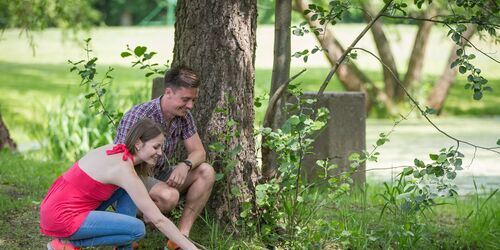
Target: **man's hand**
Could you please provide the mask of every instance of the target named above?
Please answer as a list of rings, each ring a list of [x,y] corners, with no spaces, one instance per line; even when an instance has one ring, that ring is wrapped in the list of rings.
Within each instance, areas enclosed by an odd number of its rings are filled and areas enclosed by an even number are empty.
[[[189,170],[189,166],[182,162],[177,165],[176,165],[169,178],[166,182],[169,186],[176,188],[180,188],[184,183],[186,179]]]

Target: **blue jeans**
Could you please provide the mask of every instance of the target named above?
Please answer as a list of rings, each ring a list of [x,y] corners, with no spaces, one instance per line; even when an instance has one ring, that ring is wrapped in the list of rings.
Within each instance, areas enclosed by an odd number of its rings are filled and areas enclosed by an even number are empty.
[[[95,210],[90,212],[78,230],[74,234],[67,238],[74,246],[78,247],[113,246],[119,246],[116,248],[125,250],[132,249],[132,242],[143,238],[145,234],[145,226],[143,222],[136,218],[136,207],[128,194],[122,189],[118,189],[108,200],[104,202]],[[109,212],[105,211],[113,202],[117,202],[115,208],[116,212]]]

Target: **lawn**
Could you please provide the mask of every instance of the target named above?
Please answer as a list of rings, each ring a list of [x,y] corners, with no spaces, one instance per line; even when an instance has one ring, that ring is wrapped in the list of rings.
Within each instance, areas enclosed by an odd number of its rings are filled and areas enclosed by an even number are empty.
[[[416,230],[408,228],[401,230],[406,224],[402,221],[405,217],[387,212],[380,217],[381,208],[385,202],[382,197],[384,187],[379,184],[369,184],[365,187],[353,190],[351,195],[344,196],[339,201],[334,214],[330,208],[317,215],[325,221],[331,221],[338,224],[337,234],[339,238],[336,242],[350,248],[402,248],[408,239],[418,239],[414,247],[426,249],[497,249],[500,245],[500,195],[494,195],[488,201],[488,195],[494,191],[487,189],[454,199],[438,200],[446,204],[438,206],[424,214],[416,216],[419,228]],[[53,180],[69,166],[70,162],[58,161],[41,161],[28,155],[13,154],[5,151],[0,151],[0,247],[4,249],[41,249],[50,239],[41,235],[38,231],[38,206]],[[208,216],[203,216],[196,222],[191,238],[212,249],[241,249],[243,242],[224,233],[223,229],[218,229]],[[164,244],[164,237],[157,231],[149,228],[146,238],[140,241],[141,249],[156,249]],[[247,249],[263,249],[256,246]],[[246,244],[252,244],[247,238]]]

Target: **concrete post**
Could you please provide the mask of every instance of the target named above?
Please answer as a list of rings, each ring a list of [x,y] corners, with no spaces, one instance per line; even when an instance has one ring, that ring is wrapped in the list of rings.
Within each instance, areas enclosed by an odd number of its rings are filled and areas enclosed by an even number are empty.
[[[314,155],[307,155],[303,162],[308,179],[311,180],[317,177],[318,169],[315,164],[316,160],[329,158],[331,163],[337,164],[339,168],[331,174],[339,173],[348,170],[349,166],[348,158],[351,153],[356,152],[360,152],[366,148],[366,122],[365,97],[363,93],[359,92],[351,92],[333,93],[324,93],[323,97],[318,101],[320,106],[329,108],[330,114],[330,119],[324,129],[318,136],[313,144],[313,149]],[[354,174],[352,178],[356,184],[363,184],[366,180],[366,175],[364,171],[366,167],[364,164],[358,168],[359,173]],[[304,93],[306,98],[316,98],[316,92],[314,93]]]

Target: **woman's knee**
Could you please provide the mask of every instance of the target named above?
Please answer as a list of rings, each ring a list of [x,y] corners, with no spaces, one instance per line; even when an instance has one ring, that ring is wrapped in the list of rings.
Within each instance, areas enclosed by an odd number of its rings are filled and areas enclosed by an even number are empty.
[[[134,220],[129,227],[130,231],[130,236],[132,239],[132,241],[136,241],[143,238],[145,236],[146,232],[145,225],[141,220],[134,218]]]

